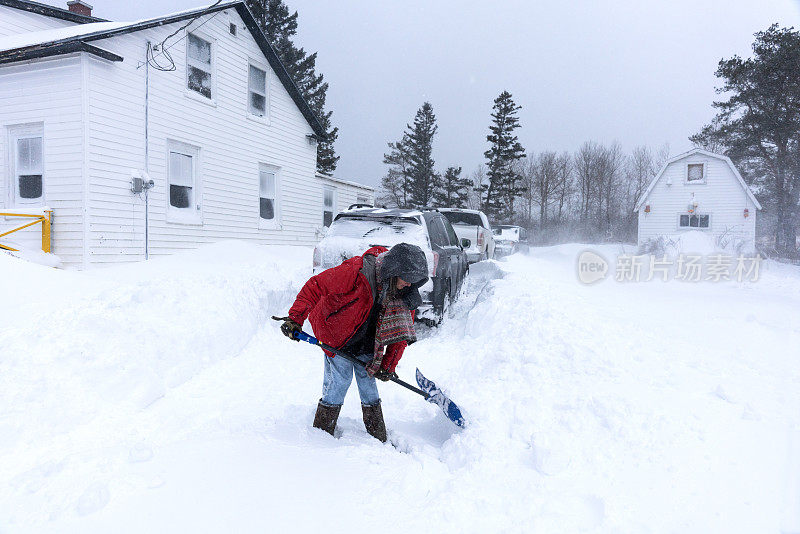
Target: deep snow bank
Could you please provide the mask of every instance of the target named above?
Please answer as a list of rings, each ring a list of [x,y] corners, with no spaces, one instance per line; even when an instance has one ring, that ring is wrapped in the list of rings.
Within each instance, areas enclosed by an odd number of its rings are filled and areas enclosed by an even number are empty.
[[[175,257],[107,269],[82,272],[59,271],[0,254],[0,277],[11,286],[4,292],[0,333],[0,402],[4,412],[0,422],[0,480],[11,482],[0,493],[6,506],[0,509],[0,527],[4,526],[3,515],[24,522],[37,512],[57,516],[74,505],[77,472],[69,472],[67,458],[107,447],[132,434],[131,418],[217,362],[237,356],[267,319],[270,309],[285,306],[294,292],[295,266],[301,270],[310,260],[310,249],[256,247],[229,241]]]
[[[393,448],[365,435],[354,386],[340,416],[338,441],[310,427],[322,381],[319,349],[286,341],[266,316],[283,313],[310,270],[310,250],[266,249],[229,244],[151,264],[84,273],[24,270],[57,297],[46,311],[19,297],[36,324],[51,325],[52,333],[39,334],[21,315],[0,332],[0,344],[15,354],[0,361],[5,408],[0,456],[0,527],[11,531],[48,530],[57,532],[232,531],[350,532],[355,530],[461,532],[770,532],[799,530],[797,452],[798,370],[800,274],[796,268],[767,263],[757,284],[617,283],[611,280],[583,287],[575,278],[575,260],[583,245],[552,247],[473,266],[461,299],[441,329],[424,331],[401,362],[397,372],[410,380],[417,365],[460,405],[470,425],[460,432],[433,406],[395,385],[380,385]],[[620,251],[612,247],[600,247],[608,258]]]

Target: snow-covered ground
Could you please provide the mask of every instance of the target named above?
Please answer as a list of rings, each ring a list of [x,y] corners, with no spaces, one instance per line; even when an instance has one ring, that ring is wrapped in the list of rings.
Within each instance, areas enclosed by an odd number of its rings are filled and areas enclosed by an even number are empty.
[[[364,529],[385,532],[800,532],[800,268],[767,262],[755,283],[617,283],[611,278],[590,287],[577,282],[575,263],[583,245],[564,245],[475,265],[453,315],[438,329],[426,330],[400,363],[398,374],[411,381],[416,365],[458,403],[470,424],[460,431],[434,406],[394,384],[380,384],[392,445],[383,445],[365,434],[354,386],[341,413],[339,440],[310,427],[321,386],[322,356],[317,348],[285,340],[269,315],[283,315],[311,269],[311,249],[255,246],[231,242],[152,262],[87,272],[67,272],[31,264],[0,253],[0,279],[5,280],[0,324],[0,532],[354,532]],[[594,247],[611,258],[619,247]]]

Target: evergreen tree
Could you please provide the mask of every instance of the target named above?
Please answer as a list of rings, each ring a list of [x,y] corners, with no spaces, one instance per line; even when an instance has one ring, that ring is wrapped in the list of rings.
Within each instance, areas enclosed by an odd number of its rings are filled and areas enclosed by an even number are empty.
[[[517,111],[522,107],[515,104],[509,92],[503,91],[494,101],[490,133],[487,137],[491,147],[484,154],[487,159],[487,171],[488,183],[482,186],[481,191],[483,195],[483,209],[488,216],[496,222],[511,221],[514,215],[514,199],[523,192],[520,182],[520,178],[514,167],[514,162],[524,157],[524,150],[513,131],[520,127]]]
[[[433,200],[433,194],[438,184],[438,177],[434,169],[434,161],[432,155],[433,140],[438,128],[431,103],[425,102],[417,112],[412,125],[407,125],[407,132],[404,138],[409,161],[408,181],[407,185],[409,204],[416,207],[428,206]]]
[[[723,148],[751,182],[757,184],[767,212],[776,219],[772,231],[776,250],[782,257],[798,258],[797,235],[800,222],[800,121],[800,33],[792,28],[781,28],[775,23],[766,30],[755,34],[756,39],[752,46],[753,57],[746,59],[737,56],[719,61],[716,76],[725,82],[717,91],[727,96],[727,100],[713,103],[719,114],[701,132],[690,138],[696,145],[712,148]]]
[[[437,205],[444,207],[449,207],[466,208],[469,200],[469,190],[472,184],[472,180],[468,177],[461,176],[462,168],[450,166],[446,170],[439,182],[439,186],[434,193],[434,199]]]
[[[298,25],[298,12],[291,13],[282,0],[247,0],[247,4],[262,31],[266,34],[282,63],[315,114],[318,118],[326,134],[324,139],[319,139],[317,147],[317,171],[327,174],[333,174],[340,156],[335,155],[334,144],[338,136],[338,127],[333,127],[331,119],[332,111],[325,111],[328,83],[324,81],[324,76],[315,72],[317,53],[308,54],[302,47],[297,47],[293,41]]]
[[[409,142],[407,133],[403,137],[400,141],[393,143],[388,143],[390,151],[384,155],[383,163],[390,166],[386,175],[382,176],[381,184],[383,192],[381,200],[384,204],[392,205],[402,208],[407,208],[409,205],[408,192],[409,194],[410,168],[410,161],[407,147]]]

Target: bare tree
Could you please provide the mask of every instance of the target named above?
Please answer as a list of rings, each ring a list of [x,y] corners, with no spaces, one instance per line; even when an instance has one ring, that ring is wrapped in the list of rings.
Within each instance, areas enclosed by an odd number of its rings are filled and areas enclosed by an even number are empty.
[[[521,193],[520,197],[522,201],[517,204],[521,209],[521,213],[518,214],[518,218],[522,221],[523,225],[528,228],[532,228],[532,218],[533,206],[535,202],[534,188],[535,162],[532,154],[514,162],[514,171],[519,177],[519,182]]]
[[[573,196],[575,192],[575,187],[572,166],[572,160],[569,154],[565,152],[557,158],[557,168],[559,175],[558,183],[555,193],[556,203],[558,208],[555,214],[555,220],[560,223],[563,219],[565,209],[569,201]]]
[[[649,147],[643,145],[634,148],[626,162],[625,174],[626,180],[626,204],[625,208],[627,212],[632,213],[649,183],[655,175],[656,171],[656,167],[653,153]]]
[[[577,185],[579,198],[579,218],[582,225],[587,225],[590,221],[590,210],[592,206],[593,194],[596,188],[595,182],[596,178],[596,172],[595,168],[599,155],[600,147],[592,141],[588,141],[583,143],[573,157],[573,165],[577,181]]]
[[[655,172],[657,173],[670,157],[670,148],[669,143],[665,143],[660,146],[654,157],[654,164]]]
[[[657,169],[652,150],[645,145],[635,147],[627,158],[625,164],[622,207],[623,206],[622,220],[624,233],[630,238],[635,236],[637,217],[634,210],[645,190],[655,175]]]
[[[467,201],[467,205],[469,209],[481,210],[483,201],[481,192],[487,183],[488,179],[483,165],[479,165],[470,175],[470,177],[472,184]]]
[[[547,225],[549,209],[558,199],[557,193],[562,188],[566,175],[564,168],[565,162],[562,156],[558,156],[555,152],[546,151],[539,154],[532,160],[533,188],[532,196],[539,208],[539,227],[543,228]]]

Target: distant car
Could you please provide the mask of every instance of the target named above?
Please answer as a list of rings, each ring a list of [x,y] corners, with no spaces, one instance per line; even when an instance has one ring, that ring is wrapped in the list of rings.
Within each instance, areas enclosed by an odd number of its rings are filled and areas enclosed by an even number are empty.
[[[490,259],[494,258],[496,245],[488,219],[484,213],[478,210],[454,208],[439,208],[438,210],[449,220],[460,240],[466,239],[470,242],[465,248],[469,263]]]
[[[389,248],[396,244],[404,242],[420,246],[427,257],[430,279],[420,290],[424,303],[418,310],[416,319],[431,323],[439,323],[459,294],[468,269],[466,255],[452,226],[439,211],[425,211],[363,207],[350,209],[338,214],[327,231],[326,235],[314,249],[313,268],[315,274],[329,268],[337,266],[346,259],[362,254],[371,247],[379,245]]]
[[[494,237],[496,244],[496,251],[497,257],[506,256],[521,251],[528,251],[528,234],[526,229],[519,226],[511,225],[500,225],[494,228]]]

